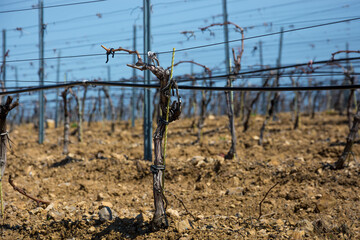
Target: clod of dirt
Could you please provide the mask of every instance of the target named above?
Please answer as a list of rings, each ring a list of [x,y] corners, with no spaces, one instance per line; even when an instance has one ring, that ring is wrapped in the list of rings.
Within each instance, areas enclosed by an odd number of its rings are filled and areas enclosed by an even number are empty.
[[[214,172],[218,174],[221,168],[221,162],[218,160],[216,160],[214,164]]]
[[[330,208],[330,209],[334,207],[336,204],[336,199],[328,195],[325,195],[320,198],[319,199],[316,204],[316,207],[319,212],[323,212]]]
[[[329,224],[323,220],[321,219],[317,219],[319,220],[315,220],[313,223],[314,228],[315,232],[319,233],[317,234],[325,233],[329,231]]]
[[[97,199],[95,200],[99,201],[102,201],[105,197],[106,196],[102,193],[100,193],[97,195]]]
[[[309,220],[305,219],[301,221],[300,221],[295,225],[300,228],[300,229],[310,233],[314,231],[314,227],[312,223]]]

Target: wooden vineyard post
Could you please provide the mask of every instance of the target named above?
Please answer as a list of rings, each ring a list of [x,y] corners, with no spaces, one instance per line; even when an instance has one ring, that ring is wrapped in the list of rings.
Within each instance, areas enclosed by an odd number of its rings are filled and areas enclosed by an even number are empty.
[[[335,164],[335,169],[342,169],[344,166],[344,164],[348,157],[351,152],[352,148],[354,142],[356,137],[359,130],[360,114],[360,105],[359,103],[358,108],[356,114],[355,114],[353,122],[352,127],[349,134],[347,138],[347,141],[344,149],[343,152]]]
[[[176,82],[170,78],[171,71],[160,66],[156,54],[149,51],[147,57],[151,60],[150,63],[144,63],[138,51],[134,50],[134,51],[122,48],[114,49],[113,48],[109,49],[103,46],[102,47],[106,50],[107,60],[111,54],[113,56],[115,52],[122,51],[131,54],[136,54],[137,58],[137,62],[134,64],[127,64],[127,66],[143,71],[148,70],[152,72],[157,78],[160,84],[160,94],[159,105],[162,116],[159,120],[153,137],[154,145],[154,153],[155,157],[153,166],[151,164],[151,170],[153,174],[153,189],[155,210],[151,225],[153,230],[157,230],[168,227],[168,223],[165,212],[166,208],[165,205],[166,199],[164,195],[164,173],[165,169],[164,160],[164,154],[162,142],[167,125],[172,122],[178,119],[181,113],[181,99],[178,93],[178,90]],[[178,99],[174,101],[167,107],[170,102],[171,92],[173,96],[175,91]],[[163,118],[166,116],[167,120]]]
[[[63,102],[64,106],[64,139],[63,154],[67,155],[69,151],[68,152],[69,137],[70,119],[67,106],[67,96],[68,88],[66,88],[62,93]]]
[[[2,186],[2,182],[5,170],[7,158],[7,149],[6,142],[10,143],[9,134],[6,129],[6,118],[9,112],[13,109],[19,105],[18,99],[13,103],[12,104],[13,98],[9,96],[4,104],[0,105],[0,134],[1,138],[0,155],[0,166],[1,168],[0,185],[1,209],[1,216],[3,219],[4,215],[4,206],[3,199]]]

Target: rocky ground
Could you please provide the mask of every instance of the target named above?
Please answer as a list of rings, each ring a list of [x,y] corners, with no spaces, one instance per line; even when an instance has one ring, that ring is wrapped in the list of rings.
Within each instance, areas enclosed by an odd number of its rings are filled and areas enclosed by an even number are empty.
[[[37,133],[32,125],[16,126],[11,132],[11,138],[14,143],[8,154],[8,163],[3,182],[5,213],[1,226],[1,239],[120,239],[124,238],[147,239],[314,239],[360,239],[359,145],[354,145],[353,154],[345,169],[336,171],[323,168],[328,163],[333,163],[342,151],[343,146],[333,146],[345,141],[348,133],[346,118],[327,114],[318,115],[314,120],[303,116],[300,130],[293,130],[289,115],[283,114],[278,121],[271,122],[266,131],[264,147],[257,146],[257,141],[263,117],[253,117],[249,131],[244,134],[237,118],[237,160],[223,160],[230,146],[230,138],[225,117],[211,117],[206,119],[202,143],[193,145],[197,130],[192,128],[192,119],[182,119],[169,125],[168,157],[165,182],[166,194],[169,203],[167,210],[170,228],[152,233],[149,227],[153,212],[152,179],[149,169],[150,163],[142,160],[143,140],[140,120],[136,123],[137,127],[133,130],[127,122],[117,123],[115,132],[110,133],[110,124],[97,123],[89,127],[85,126],[83,142],[79,143],[76,136],[71,136],[70,153],[67,157],[62,154],[62,129],[46,129],[46,142],[42,145],[37,144]],[[40,205],[17,192],[8,183],[9,174],[18,187],[26,189],[27,193],[37,198],[50,201],[50,205]],[[263,200],[260,218],[259,204],[271,187],[278,183]],[[186,210],[178,199],[184,203]]]

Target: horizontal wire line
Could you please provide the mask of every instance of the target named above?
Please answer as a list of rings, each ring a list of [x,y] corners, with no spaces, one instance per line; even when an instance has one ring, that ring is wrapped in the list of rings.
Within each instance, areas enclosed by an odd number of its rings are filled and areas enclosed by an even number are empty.
[[[62,4],[49,6],[45,6],[42,8],[50,8],[61,7],[77,5],[93,3],[99,2],[103,2],[107,0],[92,0],[94,1],[78,2],[74,3]],[[18,9],[10,10],[0,11],[0,14],[5,13],[20,12],[24,11],[33,10],[39,9],[39,7],[33,7],[31,8]]]
[[[243,40],[249,40],[264,37],[280,34],[283,33],[280,31],[276,32],[270,33],[254,36],[231,40],[226,42],[226,41],[202,45],[175,50],[175,52],[180,52],[185,51],[202,48],[215,46],[227,43],[231,43],[236,42]],[[314,28],[331,25],[341,23],[353,21],[358,20],[360,20],[360,17],[355,17],[357,18],[346,19],[338,21],[331,22],[304,27],[285,30],[283,32],[284,33],[292,32],[309,29]],[[87,57],[103,55],[103,54],[98,53],[96,54],[92,54],[76,55],[70,56],[50,57],[44,58],[44,60],[48,60],[62,58],[68,58]],[[35,58],[31,59],[24,59],[10,60],[6,62],[14,62],[33,61],[37,61],[42,60],[39,58]],[[172,51],[165,51],[161,52],[157,52],[157,54],[163,54],[172,53]],[[124,55],[129,55],[126,53],[117,53]],[[143,53],[139,54],[142,55],[146,55]]]
[[[230,74],[220,75],[208,77],[203,77],[199,78],[189,79],[189,81],[194,81],[212,79],[226,78],[234,76],[241,76],[248,77],[245,75],[250,74],[259,73],[276,70],[277,70],[300,67],[304,66],[308,66],[309,62],[303,63],[277,67],[260,69],[256,70],[247,71],[238,73],[239,74]],[[347,61],[360,60],[360,57],[356,57],[352,58],[344,58],[340,59],[328,60],[318,61],[312,62],[312,65],[323,64],[338,62]],[[264,76],[259,75],[259,78],[264,77]],[[282,76],[282,73],[280,73],[279,76]],[[352,74],[357,76],[357,73]],[[311,68],[307,69],[311,71]],[[329,75],[331,76],[331,71]],[[316,74],[316,72],[313,73]],[[296,74],[293,75],[296,76]],[[311,76],[312,75],[308,76],[311,77]],[[313,76],[316,77],[316,75]]]
[[[193,90],[222,91],[256,91],[267,92],[300,91],[309,91],[332,90],[360,89],[360,85],[354,85],[340,85],[332,86],[334,85],[322,86],[293,87],[213,87],[199,86],[179,85],[178,88],[185,90]],[[72,87],[77,86],[106,86],[121,87],[144,88],[160,88],[160,84],[139,84],[127,83],[109,82],[87,81],[81,81],[79,82],[74,82],[63,84],[59,84],[51,85],[36,87],[32,87],[24,89],[5,92],[0,92],[0,96],[14,94],[44,90],[60,88]]]

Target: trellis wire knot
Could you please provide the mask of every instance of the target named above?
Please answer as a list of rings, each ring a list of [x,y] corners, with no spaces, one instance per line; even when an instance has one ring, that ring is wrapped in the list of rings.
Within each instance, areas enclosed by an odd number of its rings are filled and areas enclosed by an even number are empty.
[[[152,165],[151,164],[150,169],[153,174],[159,174],[157,173],[161,170],[165,170],[165,165]]]
[[[169,125],[169,121],[166,121],[164,118],[160,117],[159,118],[159,122],[160,122],[166,125]]]

